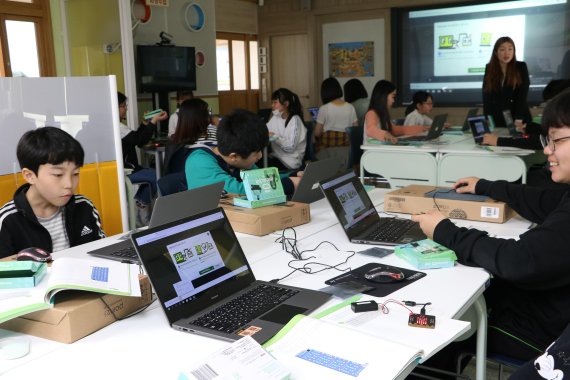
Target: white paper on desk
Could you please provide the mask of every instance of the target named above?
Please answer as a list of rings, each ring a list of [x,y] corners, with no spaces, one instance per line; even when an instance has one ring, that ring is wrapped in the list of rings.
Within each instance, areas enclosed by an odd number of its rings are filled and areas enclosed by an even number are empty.
[[[469,330],[470,322],[437,317],[435,329],[412,327],[407,324],[409,313],[406,309],[398,310],[401,306],[391,303],[387,305],[390,311],[387,315],[379,311],[360,313],[353,313],[349,305],[323,317],[325,321],[338,324],[358,331],[392,341],[410,344],[424,351],[419,362],[424,362],[435,353],[464,333]]]
[[[396,377],[412,363],[416,361],[422,354],[417,348],[380,338],[375,335],[344,327],[338,324],[332,323],[306,316],[296,316],[276,337],[274,342],[268,342],[266,349],[280,362],[292,369],[291,379],[324,379],[331,380],[350,379],[365,380],[392,379]],[[356,377],[298,358],[296,355],[308,349],[315,350],[366,366]],[[283,336],[278,336],[283,332]]]
[[[291,372],[278,362],[268,353],[250,336],[246,336],[216,352],[208,357],[208,359],[197,367],[181,373],[178,380],[203,379],[231,380],[236,379],[261,380],[278,380],[287,379]]]

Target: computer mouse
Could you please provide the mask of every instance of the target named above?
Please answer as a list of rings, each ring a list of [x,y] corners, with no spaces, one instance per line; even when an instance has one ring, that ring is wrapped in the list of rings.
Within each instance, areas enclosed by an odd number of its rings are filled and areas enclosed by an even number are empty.
[[[48,262],[52,262],[52,257],[50,253],[40,248],[34,247],[30,247],[20,250],[16,255],[16,261],[29,261]]]
[[[11,360],[21,358],[29,353],[30,343],[29,339],[22,337],[17,337],[15,338],[11,338],[0,341],[0,358],[7,360]]]
[[[370,281],[380,283],[389,283],[403,281],[405,278],[405,276],[399,269],[384,265],[378,265],[364,274],[364,278]]]

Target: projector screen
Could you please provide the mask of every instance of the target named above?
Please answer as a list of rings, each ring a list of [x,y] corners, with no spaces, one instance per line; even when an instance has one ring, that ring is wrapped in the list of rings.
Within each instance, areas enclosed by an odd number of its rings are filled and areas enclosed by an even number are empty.
[[[551,79],[570,78],[570,57],[564,58],[570,47],[564,32],[570,28],[567,0],[525,0],[518,1],[487,3],[478,2],[474,5],[459,5],[434,8],[396,8],[392,14],[392,49],[392,70],[399,94],[398,99],[400,103],[410,102],[415,91],[422,90],[430,92],[438,105],[472,106],[482,104],[482,82],[486,64],[490,61],[494,43],[499,37],[508,36],[515,41],[517,61],[526,61],[529,70],[530,82],[528,101],[530,106],[542,103],[542,90]]]

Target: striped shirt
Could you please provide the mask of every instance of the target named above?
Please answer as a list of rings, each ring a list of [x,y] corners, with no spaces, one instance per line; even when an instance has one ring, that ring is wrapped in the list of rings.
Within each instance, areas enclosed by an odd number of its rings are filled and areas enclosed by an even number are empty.
[[[52,241],[52,252],[56,252],[70,247],[70,243],[67,234],[64,223],[64,211],[60,208],[55,214],[47,218],[43,218],[36,216],[38,221],[50,234]]]

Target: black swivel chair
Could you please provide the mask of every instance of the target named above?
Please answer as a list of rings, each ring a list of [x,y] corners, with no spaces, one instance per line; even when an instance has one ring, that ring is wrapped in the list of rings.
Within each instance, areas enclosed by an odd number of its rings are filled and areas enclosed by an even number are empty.
[[[304,121],[304,124],[307,130],[306,139],[306,146],[305,153],[303,161],[305,162],[310,161],[317,161],[317,159],[315,155],[315,152],[313,140],[314,126],[314,122],[312,121]]]
[[[363,153],[361,146],[363,143],[363,126],[352,126],[345,129],[349,139],[350,145],[349,153],[347,163],[347,169],[354,169],[354,167],[360,164],[360,160]]]

